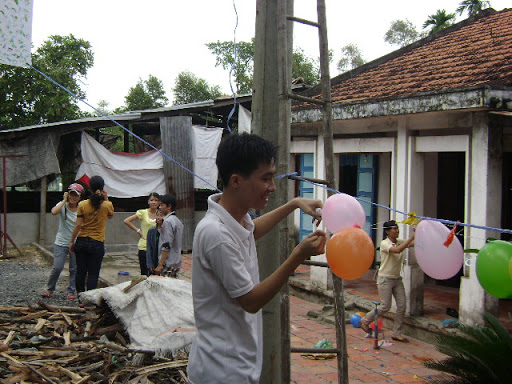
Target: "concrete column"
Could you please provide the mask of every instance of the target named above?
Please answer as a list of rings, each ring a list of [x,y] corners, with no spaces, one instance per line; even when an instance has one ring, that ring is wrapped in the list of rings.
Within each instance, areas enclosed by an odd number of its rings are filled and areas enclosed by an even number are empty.
[[[501,222],[501,192],[502,182],[501,178],[502,166],[502,128],[490,127],[487,112],[474,112],[473,117],[473,122],[470,155],[470,178],[468,198],[468,204],[470,211],[467,216],[470,223],[487,226],[499,227]],[[483,324],[482,317],[482,312],[489,312],[496,315],[498,311],[498,299],[486,293],[480,285],[476,276],[475,267],[476,255],[470,254],[469,267],[465,267],[465,276],[461,278],[461,283],[459,309],[459,319],[463,324],[474,325]],[[496,237],[497,233],[468,227],[467,232],[468,236],[467,247],[481,249],[488,237]]]
[[[330,269],[323,267],[319,267],[311,266],[310,271],[310,279],[312,286],[318,287],[320,289],[332,289],[332,281]],[[324,157],[324,137],[320,134],[316,143],[315,158],[315,177],[325,180],[326,176]],[[327,198],[327,191],[322,188],[315,188],[315,198],[319,199],[325,202]],[[325,254],[311,257],[311,260],[326,262],[327,260]]]
[[[406,212],[414,211],[419,215],[423,215],[424,187],[424,155],[416,152],[414,137],[409,137],[408,156],[408,188],[409,192],[407,196]],[[414,248],[409,248],[407,252],[406,262],[404,268],[403,280],[405,288],[407,304],[406,311],[406,315],[423,315],[424,291],[424,274],[417,262],[415,255]],[[412,228],[408,226],[403,231],[402,239],[411,235]]]

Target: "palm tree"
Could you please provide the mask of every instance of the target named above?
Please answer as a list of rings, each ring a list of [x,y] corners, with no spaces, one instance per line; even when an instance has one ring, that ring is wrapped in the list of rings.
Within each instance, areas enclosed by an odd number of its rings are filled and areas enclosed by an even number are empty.
[[[459,5],[459,6],[456,11],[461,15],[467,10],[468,16],[472,16],[477,14],[484,9],[490,7],[490,1],[484,0],[463,0]]]
[[[483,327],[461,325],[457,326],[463,335],[445,334],[435,336],[435,344],[437,349],[449,357],[441,361],[431,360],[424,362],[425,367],[446,373],[429,381],[434,384],[473,384],[477,383],[494,384],[501,384],[510,383],[512,376],[512,365],[510,361],[512,354],[512,336],[497,318],[487,313],[482,316],[487,326]]]
[[[444,10],[438,10],[434,15],[429,15],[427,20],[424,22],[423,27],[424,29],[431,26],[431,29],[429,33],[430,35],[450,26],[454,23],[456,15],[455,13],[447,13],[447,11],[443,9]]]

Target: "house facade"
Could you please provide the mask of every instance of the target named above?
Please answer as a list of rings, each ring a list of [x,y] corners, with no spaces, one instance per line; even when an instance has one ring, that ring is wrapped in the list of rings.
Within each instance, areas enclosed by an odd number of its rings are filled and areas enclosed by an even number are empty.
[[[512,8],[498,12],[488,9],[451,27],[333,79],[331,83],[336,186],[337,190],[391,208],[385,209],[372,204],[362,203],[367,215],[366,229],[378,246],[382,237],[382,223],[390,219],[401,221],[407,218],[401,212],[414,212],[418,215],[495,228],[512,228],[512,222],[512,45]],[[468,324],[481,323],[481,311],[497,312],[499,300],[489,295],[481,288],[475,273],[476,254],[467,254],[465,263],[459,274],[448,281],[437,281],[424,276],[411,249],[408,253],[403,275],[408,301],[407,313],[417,316],[423,312],[424,282],[460,287],[459,313],[461,321]],[[292,110],[292,138],[291,149],[297,171],[302,175],[321,179],[325,177],[321,109],[317,106],[297,103]],[[509,240],[510,234],[464,226],[457,234],[464,248],[481,248],[488,237]],[[327,270],[313,267],[311,281],[325,289],[329,284]],[[301,182],[298,194],[326,198],[326,191]],[[301,236],[309,232],[307,221],[299,218]],[[401,237],[408,237],[412,228],[401,224]],[[322,91],[314,88],[307,92],[309,97],[320,97]]]

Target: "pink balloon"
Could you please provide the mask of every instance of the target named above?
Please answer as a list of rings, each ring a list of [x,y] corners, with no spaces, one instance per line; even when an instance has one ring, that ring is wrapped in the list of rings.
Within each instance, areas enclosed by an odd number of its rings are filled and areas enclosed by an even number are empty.
[[[353,197],[343,193],[330,196],[326,201],[322,209],[322,220],[329,231],[334,234],[344,228],[358,226],[363,229],[366,219],[366,215],[363,208],[359,202]]]
[[[463,249],[459,240],[455,236],[448,248],[444,244],[448,237],[450,230],[440,222],[427,220],[422,220],[419,224],[416,230],[414,245],[416,257],[419,265],[425,274],[433,278],[442,280],[451,278],[459,272],[463,263]]]

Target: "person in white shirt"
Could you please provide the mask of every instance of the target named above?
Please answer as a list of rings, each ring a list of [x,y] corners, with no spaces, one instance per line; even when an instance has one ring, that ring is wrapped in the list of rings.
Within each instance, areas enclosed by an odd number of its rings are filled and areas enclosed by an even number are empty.
[[[406,240],[399,239],[399,229],[397,224],[393,219],[384,223],[384,238],[380,244],[381,264],[377,277],[377,284],[381,302],[381,307],[378,309],[379,315],[386,313],[390,310],[393,296],[395,299],[397,308],[394,319],[393,332],[391,338],[396,341],[405,342],[410,341],[401,334],[406,306],[406,301],[405,290],[400,272],[403,261],[403,252],[406,248],[414,246],[414,240],[415,232]],[[375,310],[370,310],[361,321],[360,325],[363,330],[369,334],[373,333],[368,325],[374,320]]]
[[[276,170],[274,165],[275,149],[273,144],[255,135],[245,134],[229,134],[219,145],[216,162],[224,188],[223,192],[209,197],[208,202],[208,211],[196,228],[193,244],[192,291],[197,335],[191,348],[188,367],[188,378],[192,384],[259,383],[262,364],[262,321],[261,308],[275,296],[297,267],[307,258],[324,252],[326,237],[324,231],[318,230],[309,235],[293,250],[288,258],[272,275],[260,282],[255,242],[298,207],[319,221],[321,217],[315,210],[323,205],[321,201],[301,198],[296,198],[276,209],[253,220],[248,213],[250,209],[264,209],[271,194],[275,191],[274,178]]]

